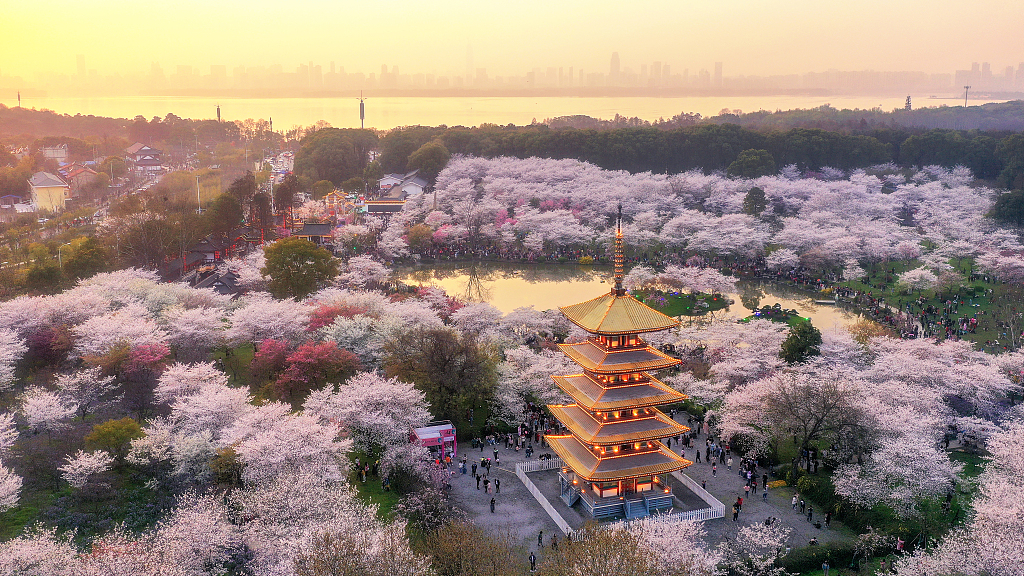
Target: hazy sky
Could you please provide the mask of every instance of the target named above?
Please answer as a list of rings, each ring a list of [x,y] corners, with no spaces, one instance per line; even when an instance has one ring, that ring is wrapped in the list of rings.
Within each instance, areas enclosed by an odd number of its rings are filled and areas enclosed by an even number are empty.
[[[167,74],[180,64],[196,66],[206,75],[210,64],[257,66],[279,64],[290,72],[298,63],[312,61],[327,68],[332,60],[349,71],[379,72],[381,64],[398,65],[401,72],[465,73],[470,46],[474,67],[486,67],[490,75],[521,74],[533,67],[561,66],[607,73],[611,52],[619,52],[623,69],[658,60],[671,64],[673,71],[711,69],[716,61],[724,62],[725,75],[793,73],[829,69],[919,70],[949,73],[978,61],[990,61],[995,72],[1024,60],[1024,4],[1019,0],[844,0],[772,0],[639,1],[515,0],[502,1],[346,0],[180,0],[172,3],[134,0],[0,0],[0,73],[33,79],[38,71],[75,73],[77,54],[84,54],[87,67],[102,73],[148,71],[152,61],[160,62]]]

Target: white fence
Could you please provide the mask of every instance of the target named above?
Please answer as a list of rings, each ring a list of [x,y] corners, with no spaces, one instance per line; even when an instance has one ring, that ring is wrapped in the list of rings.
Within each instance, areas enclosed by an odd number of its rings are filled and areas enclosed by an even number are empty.
[[[525,473],[561,468],[564,464],[563,460],[559,458],[551,458],[553,459],[537,460],[533,460],[516,464],[517,474],[520,469]]]
[[[672,473],[672,476],[682,483],[704,501],[709,506],[707,508],[685,512],[683,515],[693,515],[692,520],[704,520],[721,518],[725,518],[725,505],[688,476],[677,471]]]
[[[528,477],[526,472],[531,472],[554,469],[560,468],[564,463],[561,459],[554,458],[549,460],[542,460],[520,463],[516,465],[516,475],[564,534],[571,537],[574,531],[564,519],[552,506],[548,500]]]

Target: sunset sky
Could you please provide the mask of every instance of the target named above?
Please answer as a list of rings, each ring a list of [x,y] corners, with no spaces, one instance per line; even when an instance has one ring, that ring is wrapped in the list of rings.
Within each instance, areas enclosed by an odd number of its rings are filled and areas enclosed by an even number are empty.
[[[671,65],[673,70],[710,68],[722,60],[726,75],[792,73],[829,69],[919,70],[947,73],[970,66],[971,61],[989,61],[996,72],[1024,61],[1024,36],[1016,29],[1024,20],[1024,8],[1018,0],[978,0],[971,2],[944,0],[865,0],[838,2],[827,0],[760,0],[597,2],[573,0],[455,1],[389,0],[337,1],[281,0],[145,2],[134,0],[88,0],[79,3],[51,0],[0,0],[0,73],[33,79],[38,72],[76,73],[76,54],[84,55],[87,68],[103,73],[147,71],[155,60],[169,73],[179,64],[194,66],[207,75],[210,64],[257,66],[279,64],[287,71],[310,60],[327,68],[332,60],[349,71],[379,72],[381,64],[398,65],[403,73],[464,74],[470,49],[474,67],[485,67],[490,75],[521,74],[534,67],[562,66],[607,73],[611,52],[619,52],[623,68],[659,60]]]

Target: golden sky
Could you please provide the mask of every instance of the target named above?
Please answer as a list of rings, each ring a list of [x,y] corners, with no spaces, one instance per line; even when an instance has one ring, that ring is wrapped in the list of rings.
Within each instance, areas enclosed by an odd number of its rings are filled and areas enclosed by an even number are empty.
[[[672,71],[713,69],[715,61],[723,61],[725,75],[796,73],[833,68],[844,70],[918,70],[947,73],[970,67],[971,62],[991,61],[994,73],[1024,61],[1024,4],[1018,0],[845,0],[733,0],[675,1],[483,0],[361,0],[247,0],[151,2],[135,0],[0,0],[0,73],[34,79],[39,72],[76,73],[76,55],[83,54],[87,67],[103,74],[148,71],[152,62],[159,62],[168,74],[178,65],[192,65],[207,75],[210,64],[257,66],[279,64],[288,72],[309,60],[328,68],[331,60],[348,71],[379,72],[381,64],[398,65],[402,73],[464,74],[470,50],[473,67],[485,67],[490,75],[522,74],[535,67],[561,66],[607,73],[611,52],[618,51],[623,68],[659,61],[672,65]]]

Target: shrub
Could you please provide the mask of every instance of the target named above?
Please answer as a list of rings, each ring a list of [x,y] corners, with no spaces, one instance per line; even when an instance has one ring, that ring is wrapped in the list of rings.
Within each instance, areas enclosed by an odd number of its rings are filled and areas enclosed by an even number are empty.
[[[788,571],[796,573],[803,573],[812,572],[821,568],[823,562],[827,560],[832,567],[836,568],[848,566],[852,562],[854,554],[854,548],[853,544],[832,542],[823,545],[811,546],[794,549],[788,554],[779,559],[779,564]]]

